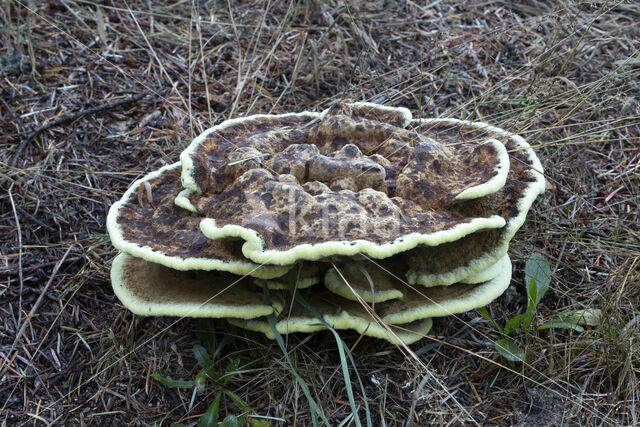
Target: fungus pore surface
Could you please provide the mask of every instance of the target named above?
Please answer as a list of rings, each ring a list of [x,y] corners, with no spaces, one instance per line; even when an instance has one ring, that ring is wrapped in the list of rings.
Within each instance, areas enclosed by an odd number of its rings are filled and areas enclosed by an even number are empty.
[[[500,260],[499,273],[490,280],[477,284],[456,284],[448,287],[414,288],[406,285],[392,275],[386,280],[393,282],[393,287],[401,292],[403,296],[368,306],[327,291],[302,290],[303,297],[316,313],[320,314],[328,325],[335,329],[353,329],[365,335],[377,337],[396,343],[401,342],[410,343],[419,339],[427,333],[431,326],[431,318],[446,316],[467,311],[487,304],[502,294],[509,284],[511,277],[511,262],[507,256]],[[281,311],[276,320],[275,326],[278,333],[284,334],[300,332],[307,333],[327,329],[314,313],[296,301]],[[262,332],[273,340],[274,334],[266,318],[260,317],[246,320],[228,319],[233,324],[251,330]],[[276,291],[271,293],[281,299],[290,299],[290,294],[279,293]],[[373,275],[374,280],[380,280],[387,272]]]
[[[248,319],[271,314],[282,309],[282,303],[274,298],[271,305],[264,305],[261,292],[255,292],[254,285],[246,278],[221,273],[198,270],[190,271],[180,271],[122,253],[114,259],[111,271],[111,282],[115,293],[122,303],[133,312],[140,315],[222,318],[230,317]]]

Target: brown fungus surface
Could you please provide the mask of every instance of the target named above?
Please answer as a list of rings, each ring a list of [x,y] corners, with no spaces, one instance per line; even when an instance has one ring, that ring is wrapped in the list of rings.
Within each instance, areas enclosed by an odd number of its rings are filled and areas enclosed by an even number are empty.
[[[276,297],[271,305],[264,304],[262,293],[257,291],[248,278],[217,272],[197,270],[180,271],[122,253],[114,259],[111,271],[111,280],[114,291],[122,303],[135,313],[142,315],[155,315],[218,318],[228,317],[248,319],[271,314],[280,311],[282,304]]]
[[[244,257],[241,251],[242,241],[227,239],[209,240],[200,232],[199,225],[202,218],[175,205],[174,198],[182,189],[180,181],[181,164],[177,163],[158,170],[135,182],[119,201],[111,207],[107,220],[107,227],[114,246],[124,252],[178,270],[217,270],[249,275],[266,279],[278,277],[286,273],[290,267],[262,265],[255,264]]]
[[[364,253],[377,258],[384,258],[422,244],[431,246],[456,240],[474,231],[502,227],[505,222],[482,205],[470,215],[454,208],[463,200],[476,199],[499,190],[504,184],[509,168],[508,156],[503,145],[495,139],[470,143],[460,140],[443,144],[428,133],[404,129],[410,115],[403,109],[382,108],[371,104],[339,104],[320,114],[306,113],[277,116],[256,116],[226,122],[197,138],[181,157],[183,165],[182,182],[189,191],[181,202],[206,218],[201,224],[202,233],[213,240],[231,237],[244,239],[243,254],[256,263],[289,264],[300,259],[313,260],[328,256]]]
[[[272,334],[263,316],[278,312],[287,299],[291,305],[290,317],[278,319],[276,327],[281,333],[313,331],[327,327],[315,318],[318,311],[333,329],[350,329],[395,342],[413,342],[431,327],[431,317],[446,316],[485,305],[500,295],[509,284],[511,270],[507,247],[537,195],[544,190],[541,165],[524,139],[486,124],[447,119],[412,120],[408,111],[369,104],[338,104],[324,112],[252,117],[228,121],[200,135],[181,157],[181,163],[167,166],[135,182],[110,211],[107,224],[114,245],[122,252],[113,263],[112,282],[117,295],[131,310],[139,314],[223,317],[247,328]],[[299,260],[308,260],[296,270],[296,286],[314,308],[310,311],[283,294],[294,274],[284,275]],[[396,336],[377,320],[403,327],[409,335]],[[274,305],[264,304],[261,288],[273,290]]]
[[[482,282],[476,283],[459,283],[449,286],[439,286],[427,288],[412,286],[405,283],[396,265],[389,269],[377,263],[361,263],[361,270],[352,266],[338,267],[340,279],[349,284],[345,289],[372,303],[372,309],[388,324],[403,324],[426,318],[447,316],[467,311],[488,304],[503,293],[510,281],[512,268],[509,256],[504,256],[496,264],[495,275]],[[354,315],[363,316],[369,310],[352,296],[345,297],[343,292],[336,294],[333,286],[326,286],[329,291],[316,296],[326,304],[331,304]],[[392,288],[398,295],[387,300],[371,301],[362,291],[367,291],[359,283],[363,271],[367,271],[367,275],[371,280],[374,288],[383,283],[383,293]],[[330,279],[331,269],[324,280]]]
[[[423,120],[419,126],[428,129],[429,133],[445,143],[453,143],[460,140],[471,141],[481,141],[491,138],[499,140],[507,147],[510,163],[510,169],[506,183],[499,191],[476,200],[461,202],[453,209],[465,216],[472,216],[481,213],[490,213],[500,215],[508,224],[501,229],[481,230],[463,237],[458,240],[431,247],[421,246],[393,259],[398,263],[405,263],[408,267],[407,279],[410,283],[428,286],[448,285],[469,277],[493,264],[507,253],[509,242],[524,222],[527,213],[536,197],[544,191],[544,179],[541,166],[535,154],[528,144],[520,137],[486,125],[449,119],[440,120]]]

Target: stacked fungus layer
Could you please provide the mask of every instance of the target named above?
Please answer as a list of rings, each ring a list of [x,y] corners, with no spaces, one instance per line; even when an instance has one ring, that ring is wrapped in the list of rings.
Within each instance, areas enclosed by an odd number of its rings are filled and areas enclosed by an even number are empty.
[[[365,103],[337,104],[323,112],[252,116],[229,120],[204,132],[183,152],[178,163],[163,168],[135,182],[109,212],[107,225],[112,241],[122,253],[114,262],[111,281],[120,300],[137,314],[226,318],[232,323],[273,337],[275,333],[308,332],[326,328],[351,329],[396,343],[411,343],[428,333],[432,318],[450,315],[485,305],[500,295],[508,285],[512,268],[506,250],[544,184],[541,165],[524,139],[484,123],[444,119],[413,120],[408,110]],[[270,326],[267,316],[276,316]]]

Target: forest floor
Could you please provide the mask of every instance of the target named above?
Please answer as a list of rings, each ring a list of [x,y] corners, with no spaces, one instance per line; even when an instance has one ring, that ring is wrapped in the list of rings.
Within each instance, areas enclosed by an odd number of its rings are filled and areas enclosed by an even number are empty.
[[[405,349],[345,332],[364,390],[351,375],[359,417],[376,425],[489,424],[512,425],[637,425],[640,421],[640,30],[640,3],[627,1],[340,1],[169,1],[5,0],[0,7],[0,425],[99,425],[195,423],[214,401],[217,389],[169,388],[157,376],[193,381],[200,370],[192,349],[197,343],[215,349],[215,369],[222,374],[236,359],[239,367],[223,387],[240,401],[223,394],[220,415],[259,415],[274,425],[309,425],[311,407],[277,343],[222,322],[137,317],[120,304],[110,287],[109,269],[116,252],[104,228],[108,209],[136,178],[178,160],[179,153],[203,130],[226,119],[252,114],[323,110],[337,100],[361,100],[409,108],[416,117],[450,117],[485,121],[524,136],[541,157],[548,188],[535,204],[509,249],[514,265],[512,285],[488,310],[500,325],[525,310],[524,263],[535,252],[549,260],[552,273],[550,289],[539,305],[535,325],[576,310],[590,310],[595,320],[581,329],[530,330],[513,335],[525,352],[525,363],[505,361],[492,346],[499,332],[476,311],[436,320],[429,336]],[[330,423],[354,422],[335,341],[329,332],[288,336],[289,357]]]

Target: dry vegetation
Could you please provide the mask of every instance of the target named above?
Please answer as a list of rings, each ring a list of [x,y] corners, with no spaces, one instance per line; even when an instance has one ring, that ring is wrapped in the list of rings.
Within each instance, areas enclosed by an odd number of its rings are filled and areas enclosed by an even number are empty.
[[[214,360],[219,373],[236,357],[241,364],[226,385],[257,414],[284,419],[285,425],[310,423],[309,406],[278,345],[260,336],[218,322],[136,317],[120,305],[110,289],[108,271],[115,252],[104,229],[106,211],[136,177],[172,162],[198,132],[227,118],[256,113],[319,110],[340,99],[364,100],[411,108],[415,115],[481,119],[523,135],[535,146],[547,172],[548,188],[511,246],[515,266],[512,287],[488,309],[501,324],[526,306],[522,284],[524,262],[534,251],[549,259],[553,273],[551,288],[538,309],[537,323],[573,309],[601,309],[597,324],[581,332],[565,329],[528,332],[515,337],[526,350],[526,364],[506,362],[493,349],[496,329],[475,312],[436,321],[430,336],[406,349],[345,333],[364,386],[373,425],[474,423],[485,424],[637,424],[640,420],[640,199],[640,5],[633,1],[447,1],[217,1],[5,0],[0,7],[0,425],[57,424],[194,423],[215,397],[214,388],[199,393],[190,407],[192,390],[169,389],[152,378],[153,373],[192,381],[199,370],[191,349],[196,342],[214,348],[227,341]],[[347,419],[351,413],[335,341],[329,332],[288,338],[289,356],[332,425]],[[366,420],[364,397],[352,369],[351,377],[361,420]],[[220,413],[241,415],[237,406],[225,396]]]

